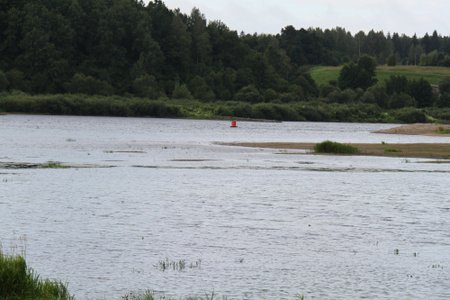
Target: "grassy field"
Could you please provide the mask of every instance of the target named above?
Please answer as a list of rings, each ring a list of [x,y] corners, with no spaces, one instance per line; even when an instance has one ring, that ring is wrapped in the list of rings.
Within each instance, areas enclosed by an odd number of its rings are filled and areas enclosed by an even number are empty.
[[[418,79],[423,78],[430,82],[433,85],[437,85],[444,77],[450,77],[450,68],[442,67],[434,67],[412,66],[397,66],[391,67],[383,65],[377,67],[377,78],[379,81],[383,81],[393,75],[401,75],[405,76],[409,79]],[[321,66],[311,69],[311,75],[318,85],[325,84],[332,80],[337,80],[342,66],[335,67],[325,66]]]

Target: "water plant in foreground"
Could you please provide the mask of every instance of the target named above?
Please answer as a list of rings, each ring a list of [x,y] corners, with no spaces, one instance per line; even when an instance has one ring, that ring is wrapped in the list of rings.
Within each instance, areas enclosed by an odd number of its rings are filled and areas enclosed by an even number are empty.
[[[22,256],[9,256],[5,255],[0,252],[0,299],[17,300],[71,300],[75,299],[69,293],[67,288],[63,283],[46,279],[42,279],[31,269],[27,267],[25,260]]]
[[[330,141],[326,141],[319,143],[314,146],[314,151],[317,153],[322,153],[341,154],[356,154],[360,152],[359,149],[351,145]]]

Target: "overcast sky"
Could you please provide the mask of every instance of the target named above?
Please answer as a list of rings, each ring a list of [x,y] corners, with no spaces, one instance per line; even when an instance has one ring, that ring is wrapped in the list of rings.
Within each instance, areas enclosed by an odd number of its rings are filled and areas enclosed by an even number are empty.
[[[282,28],[288,25],[292,25],[297,28],[319,27],[324,28],[344,27],[354,33],[360,30],[368,31],[372,29],[382,30],[386,33],[395,32],[421,36],[427,32],[431,33],[436,29],[440,35],[450,35],[450,0],[430,0],[426,1],[420,0],[163,0],[170,9],[178,8],[185,13],[189,13],[193,7],[198,7],[208,20],[221,20],[231,29],[248,33],[279,33]]]

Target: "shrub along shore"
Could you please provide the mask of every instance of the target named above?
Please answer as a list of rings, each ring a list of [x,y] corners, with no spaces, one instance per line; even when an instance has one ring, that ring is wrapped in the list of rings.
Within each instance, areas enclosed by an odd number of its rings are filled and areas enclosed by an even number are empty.
[[[39,278],[39,276],[29,268],[27,266],[24,258],[20,256],[9,256],[3,255],[0,251],[0,299],[15,300],[26,300],[30,299],[37,300],[70,300],[74,299],[69,293],[67,287],[60,282]]]
[[[405,123],[446,122],[450,121],[450,108],[418,108],[410,107],[395,109],[384,109],[376,104],[371,104],[358,102],[346,103],[331,103],[324,100],[315,100],[299,102],[271,102],[251,103],[235,101],[222,101],[208,102],[186,99],[169,99],[165,98],[154,100],[143,98],[119,96],[98,96],[79,94],[31,95],[20,92],[0,93],[0,112],[11,113],[62,115],[137,117],[183,118],[202,119],[229,119],[233,118],[286,121],[348,122],[391,123]]]

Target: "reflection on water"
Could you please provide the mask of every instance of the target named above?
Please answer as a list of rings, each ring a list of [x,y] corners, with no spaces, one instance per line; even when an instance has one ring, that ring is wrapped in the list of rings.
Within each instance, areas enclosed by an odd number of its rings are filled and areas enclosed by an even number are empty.
[[[374,124],[293,123],[240,123],[237,129],[230,128],[228,122],[180,120],[25,116],[0,116],[0,161],[38,163],[57,161],[70,164],[113,165],[113,168],[30,169],[0,170],[0,240],[4,251],[25,252],[30,265],[44,277],[56,278],[69,283],[69,288],[80,299],[118,299],[129,291],[151,289],[166,292],[177,299],[187,295],[211,293],[226,295],[231,299],[294,299],[299,292],[309,299],[363,298],[390,299],[450,299],[450,205],[448,193],[450,165],[421,163],[429,160],[374,157],[321,156],[283,153],[275,149],[257,149],[222,146],[214,142],[279,141],[314,142],[330,139],[343,142],[450,142],[449,138],[377,135],[369,131],[393,126]],[[161,269],[160,263],[182,261],[186,262],[185,268]]]

